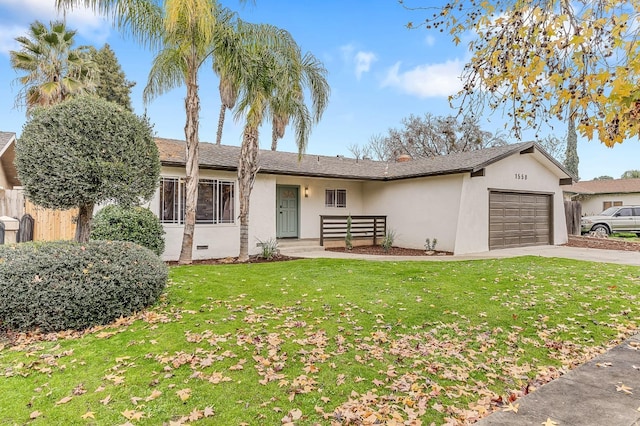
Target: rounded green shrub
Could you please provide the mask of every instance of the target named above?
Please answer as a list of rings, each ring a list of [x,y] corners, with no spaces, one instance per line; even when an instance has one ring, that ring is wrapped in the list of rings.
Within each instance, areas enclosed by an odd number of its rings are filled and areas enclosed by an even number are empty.
[[[103,208],[97,212],[94,218],[91,233],[91,240],[129,241],[148,248],[160,256],[164,250],[165,245],[164,236],[164,230],[158,218],[148,209],[141,207],[128,207],[116,205],[110,205]]]
[[[45,332],[73,329],[80,330],[96,325],[107,324],[122,316],[127,316],[156,302],[166,286],[168,271],[163,261],[150,250],[133,243],[116,241],[93,241],[83,244],[66,241],[54,241],[0,246],[0,329],[16,331],[38,330]]]

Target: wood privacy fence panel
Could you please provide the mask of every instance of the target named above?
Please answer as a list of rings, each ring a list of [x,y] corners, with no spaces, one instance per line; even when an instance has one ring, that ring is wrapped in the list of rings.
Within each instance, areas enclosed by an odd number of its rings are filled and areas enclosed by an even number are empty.
[[[19,190],[10,190],[0,189],[0,216],[6,216],[20,219],[25,212],[25,202],[23,192]]]
[[[379,244],[385,236],[386,232],[386,216],[351,216],[351,227],[350,232],[354,241],[361,240],[366,240],[375,245]],[[326,240],[331,240],[335,241],[339,240],[344,241],[347,233],[347,224],[349,216],[320,215],[320,245],[324,247]]]
[[[47,209],[37,206],[26,200],[25,207],[25,212],[31,215],[34,219],[33,240],[38,241],[69,240],[74,240],[76,228],[75,219],[78,213],[77,209],[65,210],[59,210]]]
[[[568,235],[581,235],[581,215],[582,217],[581,203],[578,201],[564,201],[565,215]]]

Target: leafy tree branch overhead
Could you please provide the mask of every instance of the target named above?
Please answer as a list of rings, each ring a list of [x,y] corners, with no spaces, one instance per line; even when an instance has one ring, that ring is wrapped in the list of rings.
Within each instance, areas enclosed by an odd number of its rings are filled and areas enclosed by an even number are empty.
[[[578,132],[590,139],[596,138],[609,147],[638,135],[640,112],[640,94],[637,90],[640,67],[637,20],[640,13],[640,2],[616,0],[527,0],[448,0],[441,6],[421,6],[401,0],[405,7],[423,15],[420,21],[408,23],[409,28],[423,28],[448,32],[457,44],[471,32],[476,34],[469,43],[471,57],[462,74],[463,89],[450,99],[461,112],[478,114],[485,107],[505,110],[514,134],[519,137],[525,128],[539,129],[555,118],[565,121],[570,118],[576,119]]]

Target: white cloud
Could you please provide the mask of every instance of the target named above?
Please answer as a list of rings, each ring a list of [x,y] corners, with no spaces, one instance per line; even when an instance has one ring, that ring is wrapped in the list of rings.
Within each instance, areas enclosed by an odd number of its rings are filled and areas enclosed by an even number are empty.
[[[361,76],[364,72],[370,72],[371,64],[377,60],[376,55],[372,52],[366,52],[360,51],[356,53],[354,60],[356,65],[355,68],[355,73],[358,80]]]
[[[363,73],[371,71],[371,64],[377,60],[376,54],[372,52],[360,51],[356,51],[356,47],[352,44],[348,44],[340,47],[340,50],[342,54],[343,60],[349,67],[354,67],[354,72],[357,79],[360,79]]]
[[[0,53],[7,53],[11,50],[15,50],[19,48],[19,44],[15,41],[15,37],[22,34],[26,34],[27,30],[27,27],[25,27],[14,25],[8,25],[6,26],[0,25]]]
[[[77,7],[64,13],[57,10],[54,0],[0,0],[0,52],[6,53],[10,50],[17,47],[13,39],[21,35],[27,35],[28,27],[36,19],[48,24],[49,20],[66,19],[68,29],[78,30],[78,34],[89,41],[98,45],[104,43],[109,35],[111,26],[105,19],[97,15],[90,9],[82,7]]]
[[[456,93],[463,87],[460,78],[465,64],[460,60],[455,60],[442,63],[434,64],[420,65],[410,70],[401,72],[400,68],[401,64],[400,61],[388,70],[385,78],[382,83],[382,87],[393,87],[411,95],[417,96],[421,98],[436,97],[447,97]]]

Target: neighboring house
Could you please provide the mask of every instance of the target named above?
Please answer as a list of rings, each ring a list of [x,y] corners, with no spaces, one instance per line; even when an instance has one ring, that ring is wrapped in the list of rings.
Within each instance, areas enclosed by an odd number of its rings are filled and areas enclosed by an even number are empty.
[[[534,245],[563,244],[567,241],[562,185],[571,185],[571,174],[535,143],[527,142],[476,151],[400,162],[384,162],[346,158],[267,151],[259,152],[259,169],[251,196],[249,227],[250,253],[260,252],[257,243],[273,238],[316,239],[320,238],[320,215],[386,215],[388,229],[394,230],[396,246],[423,249],[426,238],[439,240],[436,248],[458,254],[479,252],[500,248]],[[200,182],[193,259],[236,257],[239,252],[239,237],[237,168],[241,147],[200,143]],[[159,216],[166,232],[165,260],[176,260],[179,255],[183,230],[185,158],[184,141],[156,138],[162,165],[160,186],[149,206]]]
[[[580,201],[581,205],[582,215],[589,216],[596,215],[608,208],[613,206],[628,205],[640,205],[640,178],[633,179],[614,179],[583,181],[577,182],[570,186],[564,188],[565,197],[576,201]]]
[[[17,176],[17,171],[14,164],[15,156],[15,142],[16,138],[15,133],[7,132],[0,132],[0,189],[12,189],[16,186],[21,186]]]
[[[8,216],[18,218],[22,218],[24,214],[28,214],[34,219],[33,240],[40,240],[73,239],[75,231],[74,217],[78,214],[74,209],[65,211],[46,209],[34,205],[24,198],[21,185],[15,165],[15,154],[16,134],[9,132],[0,132],[0,216]]]

